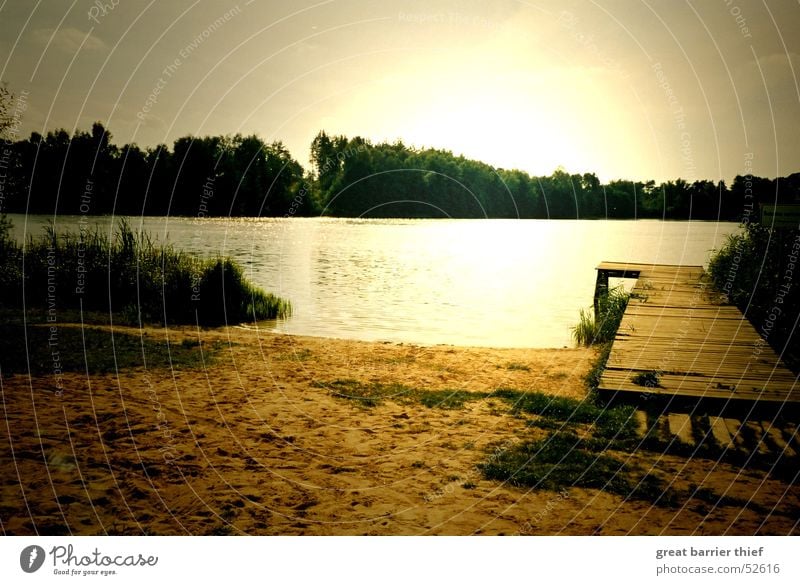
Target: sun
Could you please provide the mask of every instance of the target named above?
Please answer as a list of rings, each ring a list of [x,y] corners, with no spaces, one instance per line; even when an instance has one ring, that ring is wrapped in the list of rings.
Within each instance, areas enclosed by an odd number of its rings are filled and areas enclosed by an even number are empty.
[[[505,169],[519,169],[535,175],[549,175],[559,166],[571,172],[595,172],[615,166],[626,168],[646,150],[633,128],[630,102],[617,96],[612,73],[575,67],[547,65],[527,69],[516,63],[494,64],[472,63],[473,70],[460,59],[451,63],[439,62],[391,72],[340,97],[324,114],[326,119],[337,121],[336,127],[324,128],[331,133],[363,136],[379,142],[401,140],[409,146],[440,148]]]

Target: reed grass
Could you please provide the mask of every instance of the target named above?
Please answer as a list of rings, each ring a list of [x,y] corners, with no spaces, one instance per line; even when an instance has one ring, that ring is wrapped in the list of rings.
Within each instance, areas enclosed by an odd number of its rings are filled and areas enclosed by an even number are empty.
[[[609,290],[601,295],[598,300],[598,310],[596,315],[593,311],[581,309],[579,313],[579,322],[572,330],[573,338],[578,345],[588,346],[613,341],[631,295],[620,286]]]
[[[134,232],[125,220],[121,220],[113,233],[108,234],[96,228],[58,234],[51,224],[40,237],[31,237],[22,245],[12,241],[5,232],[0,238],[0,307],[44,309],[50,314],[73,310],[106,312],[123,322],[151,322],[194,323],[209,325],[288,317],[292,311],[290,303],[255,286],[247,280],[241,267],[230,258],[203,259],[178,250],[171,245],[154,242],[148,234]]]

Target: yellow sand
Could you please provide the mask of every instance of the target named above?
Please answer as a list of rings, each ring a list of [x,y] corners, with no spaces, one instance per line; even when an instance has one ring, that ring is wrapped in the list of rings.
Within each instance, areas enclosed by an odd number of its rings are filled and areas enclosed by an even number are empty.
[[[582,379],[595,356],[590,349],[533,350],[426,347],[278,335],[250,328],[232,327],[201,332],[203,345],[222,340],[224,347],[211,367],[193,370],[129,370],[116,375],[65,374],[63,397],[54,396],[52,378],[19,376],[3,379],[2,505],[0,519],[5,534],[330,534],[780,534],[794,531],[799,489],[752,471],[665,455],[655,463],[683,489],[694,483],[758,505],[757,509],[696,503],[682,508],[663,508],[594,490],[530,491],[483,479],[475,466],[493,449],[530,437],[523,420],[508,414],[508,405],[498,399],[479,399],[455,411],[387,401],[369,410],[313,384],[345,379],[437,389],[492,390],[503,386],[580,398],[586,394]],[[199,335],[189,328],[146,330],[152,338],[168,334],[172,342]],[[644,451],[631,457],[650,466],[657,458]]]

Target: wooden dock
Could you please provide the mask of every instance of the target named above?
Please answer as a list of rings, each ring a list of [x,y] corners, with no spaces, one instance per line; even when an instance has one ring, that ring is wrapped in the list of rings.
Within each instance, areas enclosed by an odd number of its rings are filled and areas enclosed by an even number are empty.
[[[598,389],[602,391],[732,400],[743,400],[773,403],[800,403],[800,387],[797,376],[787,368],[738,309],[720,299],[703,280],[704,270],[700,266],[658,265],[604,262],[598,266],[598,290],[608,286],[608,277],[638,278],[618,330]]]

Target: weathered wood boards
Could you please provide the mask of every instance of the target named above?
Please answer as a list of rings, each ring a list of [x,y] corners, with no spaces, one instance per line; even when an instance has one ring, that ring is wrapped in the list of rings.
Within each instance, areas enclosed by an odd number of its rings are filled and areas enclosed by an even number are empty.
[[[600,390],[705,398],[754,400],[783,403],[800,402],[800,386],[797,378],[781,361],[737,308],[721,301],[704,281],[702,267],[604,262],[598,267],[598,274],[603,273],[606,283],[609,276],[632,276],[638,279],[614,341],[610,356],[599,386]],[[658,384],[637,382],[636,375],[657,373]]]

